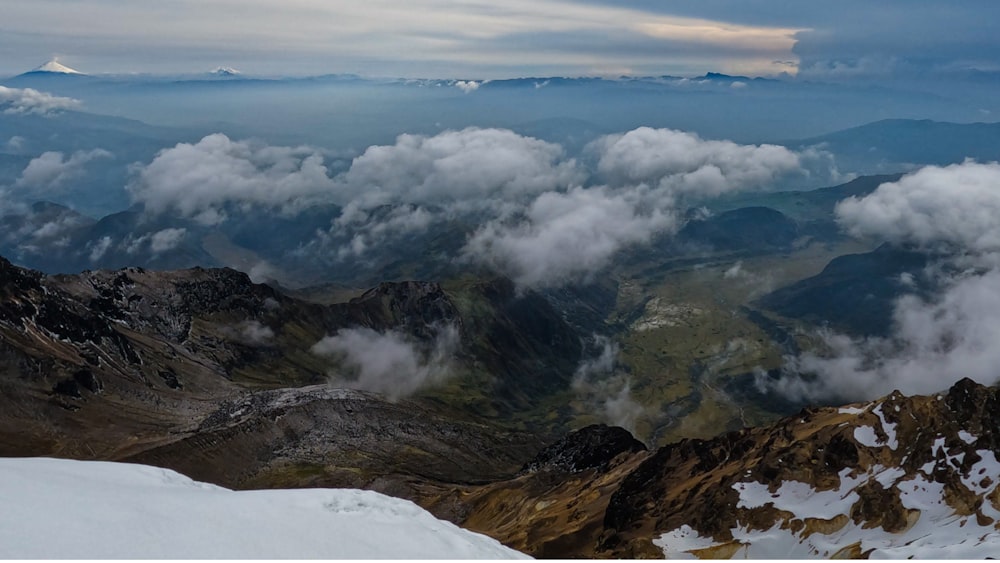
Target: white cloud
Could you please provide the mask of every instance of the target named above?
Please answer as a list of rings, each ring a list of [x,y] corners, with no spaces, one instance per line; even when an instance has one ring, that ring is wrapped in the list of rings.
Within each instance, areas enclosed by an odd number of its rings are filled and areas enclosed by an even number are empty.
[[[768,188],[782,176],[803,172],[800,155],[784,148],[770,145],[741,145],[728,141],[704,140],[694,134],[666,129],[653,129],[644,127],[622,134],[606,136],[592,143],[587,150],[595,156],[598,173],[610,186],[576,187],[563,191],[542,193],[517,216],[508,216],[488,223],[478,230],[463,250],[464,259],[483,262],[505,273],[523,287],[546,287],[584,279],[606,267],[620,250],[630,245],[648,242],[655,234],[675,232],[683,222],[679,215],[686,201],[696,201],[739,190]]]
[[[233,141],[223,134],[214,134],[205,137],[195,144],[181,143],[172,148],[161,151],[152,162],[140,169],[128,188],[134,200],[145,204],[147,211],[154,213],[173,211],[207,225],[217,224],[225,219],[225,206],[229,204],[241,205],[258,204],[288,211],[302,208],[315,200],[329,197],[334,187],[333,180],[329,177],[322,152],[308,147],[281,147],[258,144],[247,141]]]
[[[79,100],[66,97],[60,97],[28,88],[22,89],[0,86],[0,108],[4,114],[31,114],[48,116],[60,111],[78,108],[81,104]]]
[[[425,387],[440,383],[448,378],[454,371],[453,358],[459,347],[459,331],[451,325],[439,328],[435,339],[429,343],[421,343],[403,333],[392,330],[381,333],[365,327],[344,329],[317,342],[311,349],[314,354],[339,360],[339,368],[331,372],[331,384],[381,393],[393,401],[408,396]]]
[[[462,91],[467,94],[476,91],[484,83],[475,81],[467,81],[462,80],[454,82],[454,86]]]
[[[620,347],[609,338],[595,334],[590,341],[598,350],[598,355],[582,361],[575,372],[571,385],[578,398],[594,408],[607,423],[624,428],[633,434],[637,434],[636,424],[639,420],[652,414],[648,409],[634,400],[631,394],[631,380],[624,374],[617,371]]]
[[[244,344],[252,346],[264,346],[271,342],[275,336],[273,329],[256,320],[249,320],[232,327],[224,327],[222,331],[226,336]]]
[[[52,190],[63,186],[68,182],[83,175],[85,164],[96,159],[114,158],[111,153],[102,149],[95,149],[87,151],[76,151],[68,158],[61,152],[48,151],[31,160],[22,172],[15,185],[22,188],[29,188],[35,191],[43,191]]]
[[[341,178],[353,194],[371,206],[390,202],[443,204],[461,202],[471,206],[499,199],[506,201],[515,200],[581,182],[586,177],[573,160],[566,160],[562,146],[517,134],[505,129],[473,128],[443,132],[431,137],[405,134],[398,137],[394,145],[370,147],[353,161],[349,171]]]
[[[791,51],[801,27],[746,25],[729,20],[670,16],[659,11],[563,0],[511,0],[501,3],[484,0],[413,0],[403,3],[391,0],[371,0],[361,3],[289,0],[279,3],[255,0],[241,3],[238,15],[229,1],[205,0],[194,4],[173,0],[151,3],[90,2],[85,35],[135,47],[108,56],[105,49],[79,38],[75,44],[93,67],[103,61],[125,71],[149,71],[152,65],[164,70],[189,71],[191,56],[223,51],[242,53],[250,71],[264,67],[265,72],[287,72],[287,67],[315,72],[352,72],[361,67],[376,75],[423,77],[469,71],[482,77],[520,75],[525,67],[546,69],[556,74],[584,75],[595,68],[638,67],[665,74],[679,70],[714,68],[727,72],[779,72],[788,68],[773,61],[795,58]],[[40,37],[80,36],[79,22],[55,0],[39,0],[8,6],[3,18],[9,28],[34,32]],[[547,43],[526,53],[524,37],[586,36],[588,42]],[[36,53],[41,47],[29,40]]]
[[[150,242],[150,249],[155,254],[159,254],[176,248],[186,236],[187,230],[183,228],[167,228],[151,235]]]
[[[783,147],[774,145],[742,145],[729,141],[705,140],[693,133],[672,130],[641,127],[626,133],[606,136],[593,142],[590,149],[598,155],[597,170],[612,185],[649,184],[671,196],[712,197],[739,189],[769,187],[783,176],[802,172],[802,163],[798,154]]]
[[[788,359],[785,376],[776,381],[762,376],[757,381],[765,389],[774,389],[798,399],[871,399],[897,388],[908,395],[941,391],[965,376],[988,385],[1000,382],[1000,347],[995,346],[1000,340],[1000,165],[968,162],[946,167],[927,166],[895,182],[881,185],[869,196],[847,198],[835,208],[841,225],[856,236],[868,236],[898,244],[910,244],[932,252],[937,260],[923,273],[935,278],[939,289],[934,297],[925,300],[910,294],[896,300],[890,337],[858,339],[825,331],[820,334],[826,349]],[[899,280],[904,288],[914,286],[915,277],[904,273]]]
[[[992,271],[984,275],[974,275],[955,280],[934,300],[926,302],[912,296],[903,297],[896,303],[893,334],[887,338],[852,339],[848,336],[826,332],[822,333],[824,343],[828,349],[825,353],[807,353],[789,360],[786,369],[790,372],[779,380],[759,379],[764,388],[780,391],[796,399],[815,400],[841,399],[850,401],[876,398],[897,389],[907,394],[924,394],[942,391],[965,376],[989,386],[1000,381],[1000,348],[996,344],[1000,339],[1000,271]],[[795,374],[813,374],[816,379],[803,379]]]
[[[10,138],[5,145],[8,149],[13,150],[20,150],[25,145],[26,139],[21,136],[15,135]]]
[[[527,207],[522,220],[490,222],[478,230],[470,239],[463,250],[465,259],[483,262],[507,274],[521,287],[538,287],[553,286],[587,277],[607,266],[617,252],[627,245],[645,242],[656,232],[676,228],[676,218],[670,209],[665,212],[655,208],[644,210],[637,190],[616,191],[606,187],[578,188],[563,192],[549,192],[541,195]]]
[[[841,225],[853,235],[874,237],[896,243],[908,243],[931,249],[941,245],[978,252],[1000,251],[1000,163],[985,163],[967,162],[945,167],[929,166],[907,175],[896,182],[882,184],[871,194],[862,198],[852,197],[840,202],[836,208],[837,218]]]
[[[113,243],[112,237],[105,236],[87,245],[87,247],[90,251],[89,257],[90,261],[96,263],[102,258],[111,247]]]

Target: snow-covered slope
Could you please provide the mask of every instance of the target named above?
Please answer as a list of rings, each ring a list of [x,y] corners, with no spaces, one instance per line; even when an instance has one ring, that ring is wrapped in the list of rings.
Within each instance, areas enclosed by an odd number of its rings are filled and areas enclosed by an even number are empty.
[[[174,559],[199,558],[275,559],[300,558],[419,558],[502,559],[527,558],[494,540],[437,519],[413,503],[367,491],[320,489],[252,491],[235,491],[197,482],[169,470],[140,465],[34,458],[0,459],[0,558]]]
[[[57,59],[54,59],[32,70],[31,72],[41,72],[67,74],[82,74],[81,72],[61,64]]]
[[[688,440],[662,448],[625,479],[609,504],[604,524],[615,529],[617,537],[609,536],[608,545],[637,554],[656,555],[652,548],[669,558],[993,558],[1000,552],[1000,390],[964,379],[942,394],[908,397],[896,392],[878,400],[839,408],[809,408],[769,426],[729,433],[710,440]]]

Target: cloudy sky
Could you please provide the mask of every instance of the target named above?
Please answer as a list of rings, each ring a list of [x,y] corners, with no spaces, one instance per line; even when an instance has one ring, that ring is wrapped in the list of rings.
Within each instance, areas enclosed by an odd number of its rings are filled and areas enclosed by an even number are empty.
[[[57,55],[62,62],[86,72],[198,72],[227,64],[255,74],[301,75],[345,72],[373,76],[491,78],[539,75],[701,74],[707,71],[762,75],[801,71],[803,75],[848,77],[938,73],[969,69],[996,70],[1000,44],[993,30],[1000,6],[991,0],[969,0],[957,3],[910,0],[807,2],[791,0],[616,0],[395,0],[130,0],[33,0],[29,2],[5,2],[0,29],[0,75],[23,72]]]

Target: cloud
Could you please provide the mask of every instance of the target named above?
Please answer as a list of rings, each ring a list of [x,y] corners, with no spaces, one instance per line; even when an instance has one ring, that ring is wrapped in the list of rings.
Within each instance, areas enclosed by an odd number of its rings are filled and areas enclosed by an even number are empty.
[[[821,333],[826,353],[807,353],[789,360],[784,377],[776,381],[761,377],[757,380],[765,390],[779,391],[797,400],[833,400],[856,401],[876,398],[897,389],[907,394],[926,394],[941,391],[966,376],[988,386],[1000,381],[1000,348],[996,344],[1000,338],[1000,271],[994,270],[984,275],[972,275],[954,280],[933,300],[925,301],[913,296],[903,297],[896,302],[893,335],[888,338],[853,339],[847,336],[828,332]],[[808,378],[798,377],[806,373]]]
[[[86,248],[90,250],[89,258],[92,263],[95,263],[102,259],[113,244],[113,240],[110,236],[105,236],[88,244]]]
[[[629,245],[647,243],[654,235],[674,233],[683,224],[682,213],[686,205],[738,190],[770,188],[782,176],[803,173],[801,154],[771,145],[742,145],[729,141],[704,140],[692,133],[643,127],[626,133],[606,136],[593,142],[586,150],[595,159],[598,176],[609,184],[542,193],[519,214],[488,222],[471,237],[463,251],[465,260],[482,262],[510,276],[522,287],[547,287],[586,279],[607,266],[618,252]]]
[[[204,61],[221,52],[247,71],[287,73],[289,68],[311,72],[355,72],[359,67],[374,75],[414,77],[441,76],[523,76],[546,70],[545,75],[584,75],[596,68],[636,67],[646,75],[709,68],[731,71],[760,69],[775,72],[772,60],[794,58],[791,52],[799,27],[734,22],[725,12],[713,19],[695,15],[684,17],[663,13],[662,7],[648,9],[561,0],[511,0],[501,3],[484,1],[414,0],[404,3],[381,0],[358,3],[332,3],[313,0],[288,0],[279,4],[257,1],[242,4],[238,14],[223,0],[205,0],[193,5],[175,0],[165,0],[157,4],[123,4],[100,0],[88,3],[88,28],[82,32],[78,21],[55,0],[38,0],[9,7],[4,14],[7,28],[20,31],[15,38],[24,59],[50,48],[54,37],[93,68],[112,65],[111,71],[190,71],[192,59]],[[537,42],[524,42],[524,36],[537,37]]]
[[[156,256],[173,249],[180,245],[187,234],[186,228],[168,228],[153,233],[149,233],[136,237],[132,234],[128,235],[122,244],[127,254],[136,254],[142,251],[143,247],[148,245],[148,250],[151,255]]]
[[[929,299],[907,294],[896,300],[892,328],[890,337],[859,339],[826,331],[819,333],[822,349],[788,359],[781,379],[757,378],[761,388],[779,391],[798,400],[867,400],[898,389],[907,394],[939,392],[965,376],[988,385],[1000,382],[1000,349],[996,345],[1000,338],[1000,165],[970,162],[946,167],[927,166],[894,182],[883,184],[865,198],[849,197],[835,208],[840,225],[853,234],[924,249],[934,260],[922,274],[933,278],[938,289]],[[904,275],[900,280],[903,287],[913,286],[913,275]]]
[[[483,82],[471,81],[467,81],[462,80],[454,82],[454,86],[458,88],[462,91],[467,94],[475,91],[479,89]]]
[[[5,145],[8,149],[17,151],[23,147],[26,142],[25,138],[21,136],[15,135],[10,138]]]
[[[455,326],[438,327],[436,337],[429,343],[420,342],[403,333],[392,330],[381,333],[365,327],[344,329],[317,342],[311,349],[314,354],[338,360],[339,368],[331,371],[331,384],[370,391],[386,395],[392,401],[411,395],[424,387],[441,383],[454,372],[453,357],[460,347],[459,332]]]
[[[359,197],[369,208],[388,202],[432,204],[462,203],[472,206],[503,200],[515,200],[581,182],[586,176],[573,159],[567,160],[560,145],[520,135],[509,130],[471,127],[466,129],[446,131],[430,137],[406,134],[399,136],[394,145],[370,147],[353,161],[349,170],[342,179],[353,195]]]
[[[0,86],[0,108],[4,114],[29,114],[49,116],[60,111],[75,109],[81,105],[80,101],[72,98],[55,96],[29,88],[22,89]]]
[[[666,212],[656,208],[644,210],[636,189],[617,192],[607,187],[589,188],[576,187],[567,192],[551,192],[540,195],[526,210],[522,219],[511,221],[493,221],[480,228],[469,240],[463,250],[465,259],[484,263],[508,275],[521,287],[548,287],[586,278],[607,266],[618,251],[627,245],[646,242],[658,231],[675,230],[677,219],[670,209]]]
[[[858,0],[850,0],[835,7],[815,7],[813,30],[797,33],[794,51],[800,58],[800,76],[807,79],[837,80],[918,78],[924,80],[938,78],[952,72],[976,68],[990,68],[1000,53],[1000,49],[991,22],[996,13],[996,5],[986,0],[972,0],[951,6],[925,0],[910,2],[899,0],[881,3],[876,7]],[[959,40],[955,30],[961,30]]]
[[[899,244],[912,244],[929,249],[945,245],[950,248],[980,253],[1000,250],[1000,164],[994,162],[986,164],[968,161],[945,167],[929,166],[907,175],[896,182],[882,184],[871,194],[862,198],[852,197],[842,201],[836,207],[837,220],[851,235],[876,238]]]
[[[159,254],[171,250],[179,245],[186,235],[187,230],[183,228],[167,228],[151,235],[150,242],[150,249],[155,254]]]
[[[31,160],[15,183],[18,188],[29,188],[36,192],[41,191],[49,191],[63,186],[68,182],[83,175],[85,165],[93,160],[113,158],[112,153],[102,149],[95,149],[87,151],[76,151],[68,158],[61,152],[48,151]]]
[[[274,147],[246,141],[233,141],[221,134],[207,136],[196,144],[181,144],[160,152],[150,164],[138,170],[127,189],[150,213],[174,212],[207,225],[220,224],[231,210],[263,205],[292,215],[318,201],[341,205],[341,214],[297,250],[298,255],[321,254],[340,260],[364,260],[369,252],[391,240],[423,233],[439,222],[454,221],[474,227],[459,256],[464,263],[481,263],[515,279],[520,287],[549,287],[588,278],[607,266],[622,248],[647,242],[655,235],[674,232],[683,222],[680,216],[687,204],[737,190],[771,188],[779,178],[805,174],[803,162],[820,159],[819,152],[797,153],[772,145],[742,145],[729,141],[704,140],[693,134],[665,129],[644,128],[598,139],[587,150],[604,185],[597,185],[584,163],[568,157],[561,146],[503,129],[472,127],[429,136],[403,134],[391,145],[372,146],[353,159],[346,170],[331,178],[321,153],[309,148]]]
[[[643,183],[656,187],[671,196],[713,197],[739,189],[769,187],[784,175],[802,172],[802,163],[799,154],[777,145],[742,145],[730,141],[704,140],[694,133],[665,129],[641,127],[626,133],[606,136],[594,142],[589,149],[598,155],[597,172],[612,185],[625,185]]]
[[[560,145],[520,135],[505,129],[473,128],[443,132],[433,136],[401,134],[393,145],[372,146],[352,161],[350,168],[336,179],[338,201],[344,202],[344,208],[329,232],[321,236],[320,245],[341,244],[335,253],[341,258],[359,257],[387,239],[424,231],[436,222],[456,217],[495,218],[519,212],[537,195],[562,190],[586,180],[586,172],[572,159],[567,159]],[[339,243],[346,237],[349,244]]]
[[[287,147],[269,146],[248,141],[233,141],[223,134],[212,134],[194,144],[182,143],[159,152],[151,163],[139,169],[127,188],[134,200],[144,204],[148,212],[157,213],[172,211],[206,225],[218,224],[225,219],[227,205],[261,205],[288,212],[304,208],[311,202],[329,197],[334,188],[321,151],[307,147]]]
[[[275,335],[274,331],[269,327],[256,320],[249,320],[232,327],[224,327],[222,331],[225,335],[241,343],[252,346],[263,346],[268,344],[274,339]]]
[[[607,337],[595,334],[588,343],[597,353],[593,357],[583,360],[578,367],[571,382],[571,387],[578,397],[598,412],[603,420],[612,425],[623,427],[634,435],[637,435],[637,422],[651,415],[650,411],[634,400],[631,394],[631,380],[618,370],[618,357],[620,350],[617,344]]]

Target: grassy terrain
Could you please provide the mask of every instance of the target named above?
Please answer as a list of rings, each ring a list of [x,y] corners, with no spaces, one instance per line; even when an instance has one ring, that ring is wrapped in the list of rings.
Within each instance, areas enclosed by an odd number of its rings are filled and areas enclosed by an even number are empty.
[[[619,368],[630,383],[631,398],[642,411],[633,424],[637,435],[649,443],[662,444],[685,437],[711,437],[721,432],[775,418],[780,414],[724,392],[729,379],[759,370],[779,368],[786,350],[751,316],[753,300],[772,290],[819,273],[834,256],[871,249],[857,242],[814,243],[789,253],[749,257],[706,256],[700,263],[669,268],[651,276],[649,266],[638,266],[620,282],[618,305],[608,322],[622,328],[616,339],[620,345]],[[575,426],[601,417],[593,411],[595,402],[577,402]]]

